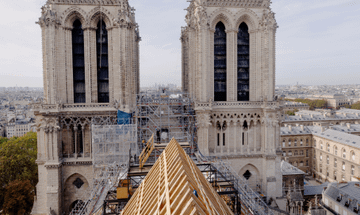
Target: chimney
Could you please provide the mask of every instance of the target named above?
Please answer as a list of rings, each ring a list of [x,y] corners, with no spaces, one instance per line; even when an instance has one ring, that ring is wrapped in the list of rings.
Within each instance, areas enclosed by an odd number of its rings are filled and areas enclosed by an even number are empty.
[[[292,125],[289,125],[289,131],[292,131]]]
[[[304,125],[300,125],[301,131],[304,131]]]
[[[325,132],[326,128],[327,127],[321,126],[321,132]]]
[[[309,115],[312,117],[310,118],[314,118],[314,115],[313,114]]]
[[[351,129],[351,125],[352,124],[348,123],[346,124],[348,129]]]

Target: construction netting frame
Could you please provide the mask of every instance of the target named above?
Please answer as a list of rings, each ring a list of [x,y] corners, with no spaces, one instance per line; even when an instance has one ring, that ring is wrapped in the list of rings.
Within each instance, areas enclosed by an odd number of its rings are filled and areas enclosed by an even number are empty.
[[[129,162],[130,156],[139,155],[137,143],[137,129],[135,124],[126,124],[124,125],[92,125],[92,139],[93,165],[98,167],[105,166],[116,163],[119,164],[124,164]]]

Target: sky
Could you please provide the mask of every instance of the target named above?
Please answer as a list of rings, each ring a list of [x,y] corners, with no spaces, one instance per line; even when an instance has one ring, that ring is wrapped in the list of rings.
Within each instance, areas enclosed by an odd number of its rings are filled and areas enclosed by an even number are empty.
[[[360,0],[272,0],[272,10],[276,13],[275,17],[279,26],[276,37],[276,85],[293,85],[298,84],[311,85],[360,84]],[[136,18],[139,25],[141,38],[140,47],[140,79],[142,87],[152,86],[156,83],[181,85],[181,46],[180,39],[181,26],[185,26],[184,18],[188,4],[187,0],[129,0],[131,6],[136,8]],[[41,6],[45,4],[46,0],[0,0],[0,26],[1,30],[0,37],[0,87],[24,86],[43,87],[42,70],[42,56],[40,26],[34,23],[40,18]]]

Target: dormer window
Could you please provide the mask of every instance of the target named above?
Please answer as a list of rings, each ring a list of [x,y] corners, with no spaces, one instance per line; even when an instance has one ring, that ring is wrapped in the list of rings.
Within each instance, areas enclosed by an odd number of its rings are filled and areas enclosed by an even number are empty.
[[[341,193],[337,198],[337,201],[340,202],[341,202],[342,198],[342,197]]]

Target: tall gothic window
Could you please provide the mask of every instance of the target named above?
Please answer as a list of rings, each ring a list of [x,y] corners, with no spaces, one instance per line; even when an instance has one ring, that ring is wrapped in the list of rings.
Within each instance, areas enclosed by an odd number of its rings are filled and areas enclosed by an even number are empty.
[[[237,72],[238,70],[237,91],[237,97],[238,101],[249,101],[249,52],[249,38],[248,27],[244,22],[240,24],[238,31],[238,65]]]
[[[214,100],[217,101],[225,101],[227,100],[226,81],[227,77],[226,72],[226,35],[224,23],[220,22],[216,25],[214,36]]]
[[[96,34],[97,48],[97,73],[98,95],[98,102],[101,103],[108,103],[109,101],[109,79],[108,58],[108,37],[106,27],[104,21],[99,21],[97,28]]]
[[[72,37],[72,43],[73,65],[73,73],[74,95],[74,103],[84,103],[86,102],[85,97],[85,73],[84,52],[84,36],[82,26],[80,20],[76,20],[73,24]]]

